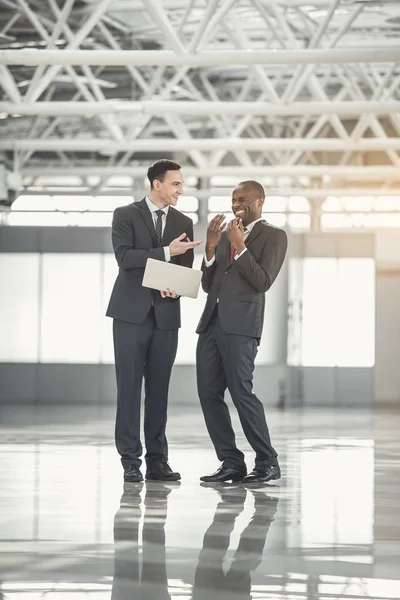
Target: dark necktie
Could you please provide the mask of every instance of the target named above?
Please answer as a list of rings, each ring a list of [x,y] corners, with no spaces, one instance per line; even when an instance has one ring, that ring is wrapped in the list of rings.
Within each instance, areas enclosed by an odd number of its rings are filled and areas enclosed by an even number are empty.
[[[162,218],[164,214],[165,214],[163,210],[159,209],[160,210],[155,211],[157,216],[156,227],[155,225],[156,233],[156,239],[157,247],[161,247],[162,235]]]

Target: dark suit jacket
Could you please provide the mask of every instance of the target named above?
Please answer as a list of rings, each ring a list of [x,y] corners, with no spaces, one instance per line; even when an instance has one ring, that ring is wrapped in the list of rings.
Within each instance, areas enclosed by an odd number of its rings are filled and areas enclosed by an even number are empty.
[[[265,295],[275,280],[282,266],[287,250],[287,236],[284,230],[269,225],[264,220],[255,224],[245,243],[248,250],[236,260],[230,261],[230,243],[224,231],[216,250],[216,257],[212,266],[206,268],[204,259],[202,266],[202,288],[208,295],[206,305],[197,329],[197,333],[202,333],[206,328],[212,316],[216,303],[219,297],[218,315],[222,329],[229,334],[243,335],[257,338],[261,337],[264,317]]]
[[[145,199],[138,202],[117,208],[114,212],[112,226],[112,242],[119,269],[119,273],[115,282],[107,310],[107,316],[124,321],[139,324],[143,322],[153,302],[158,327],[163,330],[176,329],[180,327],[180,299],[162,298],[159,292],[141,286],[148,257],[164,262],[165,258],[163,246],[167,246],[184,232],[193,241],[193,223],[191,219],[170,206],[168,212],[161,247],[156,248],[156,236],[153,218],[147,206]],[[171,257],[172,263],[191,268],[193,263],[194,255],[193,251],[189,249],[185,254]]]

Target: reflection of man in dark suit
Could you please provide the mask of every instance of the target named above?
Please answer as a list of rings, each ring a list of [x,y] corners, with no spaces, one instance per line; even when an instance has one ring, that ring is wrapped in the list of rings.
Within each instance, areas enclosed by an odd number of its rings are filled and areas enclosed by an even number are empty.
[[[262,403],[253,392],[252,385],[255,359],[263,328],[265,300],[265,293],[270,289],[282,266],[287,251],[287,237],[284,231],[268,224],[261,216],[265,193],[263,187],[255,181],[247,181],[239,184],[232,194],[232,209],[236,218],[230,222],[224,233],[224,215],[218,215],[211,221],[207,232],[206,253],[202,267],[202,287],[208,295],[206,305],[197,329],[199,336],[197,351],[197,372],[198,392],[208,431],[219,459],[223,463],[215,473],[201,477],[202,481],[215,482],[221,481],[266,482],[281,477],[276,452],[272,446]],[[247,472],[243,453],[237,448],[228,408],[224,400],[224,395],[227,387],[237,410],[243,430],[256,455],[254,471],[246,476]]]
[[[164,261],[191,268],[194,256],[193,249],[198,243],[193,241],[193,222],[174,208],[183,189],[183,177],[178,164],[167,160],[159,160],[147,170],[151,188],[149,196],[139,202],[117,208],[114,213],[112,228],[112,240],[119,271],[112,293],[106,315],[113,318],[114,349],[117,384],[117,410],[115,434],[116,445],[124,468],[124,481],[137,482],[143,479],[140,471],[142,448],[140,437],[140,413],[142,380],[145,380],[144,429],[147,467],[146,479],[170,481],[180,479],[179,473],[173,473],[168,463],[168,447],[165,433],[167,416],[168,391],[172,367],[176,356],[180,318],[180,300],[172,289],[160,293],[141,286],[146,264],[148,258]]]
[[[139,559],[139,526],[142,513],[141,508],[141,496],[142,484],[125,483],[120,508],[115,515],[114,526],[115,559],[114,576],[112,591],[112,600],[170,600],[166,567],[165,540],[165,527],[167,516],[167,498],[174,487],[179,487],[180,483],[162,484],[147,483],[144,502],[142,570],[140,578]]]
[[[223,562],[230,543],[230,537],[235,525],[235,521],[242,511],[246,497],[246,489],[242,487],[224,487],[213,488],[219,493],[221,500],[217,506],[213,521],[205,534],[195,575],[192,600],[208,600],[212,598],[216,600],[251,600],[251,574],[260,564],[268,532],[276,513],[279,500],[257,490],[251,490],[255,501],[254,505],[255,511],[249,523],[242,533],[230,567],[224,572]]]

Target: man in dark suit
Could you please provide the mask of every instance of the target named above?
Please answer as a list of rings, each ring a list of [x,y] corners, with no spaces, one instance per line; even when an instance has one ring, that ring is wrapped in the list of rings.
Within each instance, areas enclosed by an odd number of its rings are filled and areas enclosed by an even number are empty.
[[[216,482],[221,481],[266,482],[281,477],[276,452],[272,446],[262,404],[252,390],[254,363],[263,328],[265,296],[279,273],[287,251],[287,237],[285,232],[268,224],[261,218],[265,195],[263,187],[255,181],[244,181],[233,191],[232,208],[236,218],[228,224],[225,233],[224,216],[219,214],[211,221],[207,231],[206,253],[202,266],[202,287],[208,295],[206,305],[197,329],[199,336],[197,348],[197,378],[198,392],[208,431],[219,459],[222,463],[219,469],[211,475],[200,477],[204,481]],[[248,476],[243,453],[237,448],[228,408],[224,400],[224,394],[227,388],[237,409],[243,430],[256,455],[254,469]]]
[[[116,447],[121,457],[125,481],[137,482],[143,479],[140,471],[142,448],[140,437],[140,412],[142,380],[145,380],[144,430],[146,449],[146,479],[170,481],[180,479],[180,474],[172,471],[168,463],[168,448],[165,431],[166,427],[169,381],[176,354],[180,321],[180,301],[173,289],[159,292],[143,287],[142,282],[146,264],[148,258],[164,261],[191,268],[194,260],[193,248],[201,242],[193,242],[193,221],[174,208],[183,189],[183,178],[179,164],[168,160],[159,160],[148,169],[148,177],[151,186],[150,195],[139,202],[117,208],[114,213],[112,225],[112,242],[119,270],[106,314],[113,318],[114,349],[117,384]]]

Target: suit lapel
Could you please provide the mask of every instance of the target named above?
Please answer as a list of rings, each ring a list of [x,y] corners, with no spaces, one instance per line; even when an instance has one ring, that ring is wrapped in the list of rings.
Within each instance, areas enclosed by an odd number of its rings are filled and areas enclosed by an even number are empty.
[[[256,238],[261,232],[262,230],[262,226],[265,222],[264,220],[255,224],[247,238],[245,242],[246,247],[248,247]]]
[[[156,238],[156,234],[154,225],[153,218],[149,210],[145,198],[136,204],[140,211],[140,213],[151,235],[154,244],[155,246],[157,242]]]

